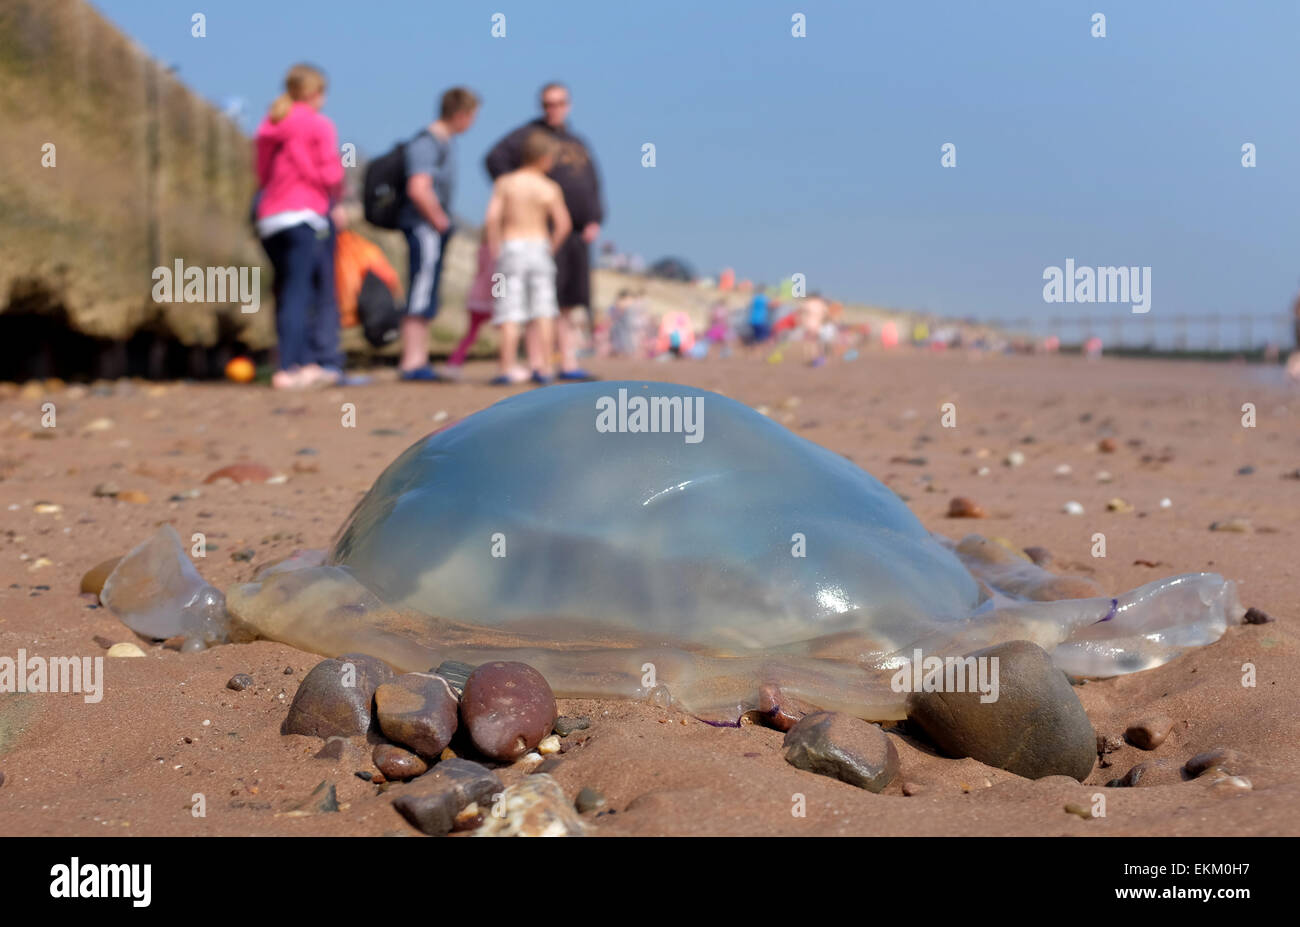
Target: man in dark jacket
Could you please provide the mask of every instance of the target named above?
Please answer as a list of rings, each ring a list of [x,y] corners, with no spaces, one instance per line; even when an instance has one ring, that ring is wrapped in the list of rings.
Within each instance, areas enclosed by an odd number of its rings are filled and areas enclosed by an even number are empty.
[[[583,380],[592,378],[577,366],[578,332],[571,319],[571,311],[578,306],[586,307],[590,317],[592,311],[590,293],[590,246],[598,236],[603,218],[599,178],[595,163],[585,142],[568,129],[566,122],[571,106],[568,90],[563,84],[549,83],[541,91],[542,116],[510,133],[498,142],[486,156],[486,168],[494,181],[501,174],[518,169],[524,140],[533,129],[546,129],[560,144],[554,167],[548,175],[561,187],[574,229],[555,254],[557,299],[561,311],[557,328],[561,359],[560,379]]]

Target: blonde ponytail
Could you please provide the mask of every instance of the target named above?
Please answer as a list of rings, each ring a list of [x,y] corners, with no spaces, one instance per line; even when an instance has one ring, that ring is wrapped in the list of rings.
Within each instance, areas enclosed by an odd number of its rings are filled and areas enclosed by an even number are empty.
[[[285,80],[285,92],[275,99],[269,110],[269,118],[274,124],[281,121],[290,113],[293,103],[307,100],[326,89],[326,80],[324,74],[314,66],[306,64],[297,64],[291,68]]]

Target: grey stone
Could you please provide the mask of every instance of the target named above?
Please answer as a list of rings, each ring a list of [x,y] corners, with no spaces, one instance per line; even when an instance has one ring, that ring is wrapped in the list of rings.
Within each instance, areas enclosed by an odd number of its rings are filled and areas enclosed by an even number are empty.
[[[873,792],[880,792],[897,776],[900,766],[899,754],[888,736],[877,726],[847,714],[823,711],[805,715],[784,735],[783,746],[785,759],[797,768],[833,778]]]
[[[906,699],[908,718],[946,754],[969,757],[1032,779],[1064,774],[1081,781],[1088,776],[1097,758],[1097,736],[1073,688],[1045,651],[1029,641],[1011,641],[970,653],[975,658],[998,658],[998,700],[984,703],[979,692],[912,692]]]
[[[433,769],[402,786],[392,801],[394,808],[413,826],[429,835],[440,836],[450,833],[455,825],[457,815],[472,802],[485,802],[490,805],[492,796],[502,791],[501,783],[495,774],[480,764],[458,758],[451,758],[438,763]]]

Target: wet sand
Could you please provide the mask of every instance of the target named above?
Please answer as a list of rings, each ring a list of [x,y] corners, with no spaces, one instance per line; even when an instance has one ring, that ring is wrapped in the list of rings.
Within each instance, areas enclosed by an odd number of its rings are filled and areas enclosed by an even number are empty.
[[[1231,628],[1222,640],[1150,671],[1076,688],[1098,733],[1118,737],[1131,722],[1160,713],[1175,719],[1173,733],[1155,752],[1124,744],[1082,784],[1059,777],[1033,782],[971,760],[940,758],[925,742],[894,731],[903,773],[880,795],[793,768],[781,757],[781,733],[761,727],[714,729],[676,711],[617,701],[561,700],[560,714],[588,716],[592,726],[568,737],[555,776],[570,796],[586,785],[601,790],[615,812],[591,821],[595,834],[1168,834],[1300,834],[1300,661],[1296,601],[1300,480],[1283,477],[1300,467],[1300,391],[1245,367],[1172,362],[929,355],[906,352],[813,369],[740,357],[701,363],[604,362],[593,366],[602,377],[672,380],[727,393],[860,464],[902,495],[927,528],[955,538],[972,531],[1050,550],[1055,571],[1092,577],[1113,594],[1175,573],[1210,570],[1237,580],[1243,605],[1264,609],[1275,623]],[[492,369],[480,363],[467,368],[471,383],[431,386],[396,383],[388,370],[371,386],[291,395],[225,384],[115,384],[111,396],[89,388],[0,387],[0,499],[5,521],[0,560],[0,656],[102,656],[110,643],[137,640],[115,617],[78,594],[80,575],[100,561],[126,552],[168,521],[186,538],[203,531],[210,546],[198,569],[221,589],[301,547],[324,547],[369,484],[402,449],[447,420],[469,414],[511,392],[484,385]],[[74,694],[0,694],[0,834],[415,834],[357,770],[372,769],[359,745],[337,760],[313,759],[321,741],[278,733],[297,684],[319,658],[279,644],[226,645],[193,655],[140,641],[145,659],[105,659],[105,697],[95,705]],[[1192,754],[1222,746],[1244,752],[1253,790],[1226,790],[1180,775]],[[208,473],[239,460],[257,461],[288,479],[261,485],[202,484]],[[336,784],[340,812],[289,816],[323,779]],[[979,521],[945,517],[952,496],[969,496],[989,514]],[[1099,788],[1144,760],[1157,767],[1137,788]],[[1086,820],[1063,810],[1067,802],[1090,806],[1098,793],[1106,794],[1106,817]],[[1212,521],[1248,519],[1249,532],[1210,531]],[[235,673],[249,673],[256,683],[240,693],[224,687]],[[357,428],[340,427],[344,403],[355,403]],[[942,405],[956,406],[957,428],[941,427]],[[1091,556],[1096,532],[1106,534],[1107,557]],[[1257,427],[1242,427],[1244,403],[1254,404]],[[54,403],[55,428],[40,424],[45,402]],[[1105,510],[1116,496],[1133,505],[1131,513]],[[1253,664],[1258,684],[1242,686],[1243,664]],[[1019,468],[1002,464],[1012,450],[1025,455]],[[1083,516],[1062,513],[1067,500],[1082,504]],[[206,816],[194,817],[195,794],[204,796]],[[508,786],[523,774],[507,767],[500,776]],[[93,493],[111,482],[117,498]],[[807,816],[791,814],[801,794]]]

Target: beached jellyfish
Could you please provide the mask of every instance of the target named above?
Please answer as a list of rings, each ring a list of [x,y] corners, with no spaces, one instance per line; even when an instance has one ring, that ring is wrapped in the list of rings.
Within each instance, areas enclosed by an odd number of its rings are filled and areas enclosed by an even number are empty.
[[[233,638],[267,637],[328,656],[366,651],[405,671],[426,671],[447,659],[473,664],[493,659],[522,660],[541,670],[558,696],[664,697],[703,718],[732,719],[761,705],[764,692],[877,721],[904,717],[904,694],[891,687],[891,676],[916,655],[956,656],[994,643],[1021,638],[1041,645],[1071,674],[1107,676],[1158,666],[1186,648],[1213,642],[1240,616],[1233,583],[1213,574],[1176,575],[1112,599],[1087,580],[1056,576],[997,544],[974,535],[956,543],[929,533],[893,492],[847,459],[798,436],[741,403],[715,393],[658,382],[611,382],[542,389],[511,397],[418,441],[387,468],[348,518],[327,554],[292,560],[226,592]]]

